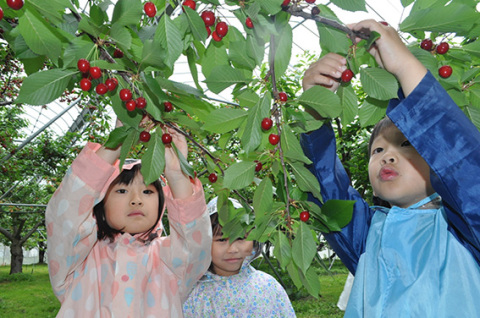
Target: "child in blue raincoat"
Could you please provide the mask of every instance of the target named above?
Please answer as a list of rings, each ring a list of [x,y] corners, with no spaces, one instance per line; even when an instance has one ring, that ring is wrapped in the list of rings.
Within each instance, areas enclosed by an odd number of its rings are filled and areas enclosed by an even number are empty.
[[[369,177],[375,196],[389,203],[390,207],[370,207],[351,186],[349,179],[336,154],[334,133],[328,122],[316,131],[302,136],[302,147],[313,163],[310,169],[320,182],[323,199],[343,199],[356,201],[351,222],[339,232],[326,234],[326,239],[355,277],[345,317],[480,317],[480,159],[480,132],[453,101],[435,78],[410,52],[393,28],[371,20],[352,25],[353,30],[377,31],[381,36],[369,51],[382,67],[396,76],[402,88],[400,99],[392,99],[387,110],[387,117],[377,124],[372,134],[369,147]],[[346,59],[330,52],[310,67],[305,73],[303,84],[305,90],[315,85],[321,85],[335,91],[339,84],[331,78],[339,78],[342,71],[346,69]]]

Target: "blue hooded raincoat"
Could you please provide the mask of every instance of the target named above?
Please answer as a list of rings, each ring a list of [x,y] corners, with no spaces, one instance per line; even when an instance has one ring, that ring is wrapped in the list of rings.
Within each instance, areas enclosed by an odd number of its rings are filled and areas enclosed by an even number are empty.
[[[311,170],[319,180],[324,201],[331,199],[356,200],[352,221],[339,232],[333,232],[325,235],[326,239],[355,277],[345,317],[480,317],[480,132],[453,101],[430,72],[425,77],[408,97],[392,100],[387,110],[389,117],[431,167],[431,182],[437,192],[408,208],[392,208],[370,207],[351,186],[347,175],[336,154],[334,133],[328,123],[309,135],[303,135],[301,140],[305,153],[313,162]]]

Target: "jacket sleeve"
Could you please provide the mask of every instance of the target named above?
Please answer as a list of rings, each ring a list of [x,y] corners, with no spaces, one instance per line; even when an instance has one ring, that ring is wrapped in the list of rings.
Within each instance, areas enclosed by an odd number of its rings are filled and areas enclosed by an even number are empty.
[[[474,256],[480,265],[480,132],[454,102],[433,75],[429,72],[410,95],[405,100],[392,100],[388,108],[387,114],[430,166],[432,185],[442,198],[445,208],[450,231]]]
[[[92,214],[93,208],[104,196],[109,184],[118,174],[118,168],[110,165],[96,155],[95,151],[101,146],[97,144],[89,143],[82,151],[69,168],[61,184],[48,203],[46,213],[47,247],[50,280],[55,293],[60,300],[64,292],[72,281],[74,271],[86,259],[97,240],[97,231],[96,222]]]
[[[302,147],[305,153],[313,163],[308,167],[320,183],[322,196],[325,201],[332,199],[356,201],[354,205],[354,210],[351,222],[339,232],[324,233],[324,236],[330,245],[334,250],[348,269],[353,273],[355,272],[360,256],[364,251],[367,236],[373,211],[361,197],[359,193],[352,187],[348,176],[336,153],[336,143],[334,133],[330,125],[326,123],[318,130],[309,134],[302,134],[301,139]],[[309,199],[320,206],[322,205],[317,199],[310,195]]]
[[[167,212],[170,226],[170,236],[161,239],[162,245],[170,248],[160,248],[160,258],[171,270],[177,278],[180,297],[183,303],[187,298],[191,290],[207,270],[211,262],[211,253],[212,235],[210,218],[207,212],[204,193],[201,182],[197,179],[192,181],[194,186],[194,193],[189,198],[181,200],[174,199],[168,186],[164,188]]]

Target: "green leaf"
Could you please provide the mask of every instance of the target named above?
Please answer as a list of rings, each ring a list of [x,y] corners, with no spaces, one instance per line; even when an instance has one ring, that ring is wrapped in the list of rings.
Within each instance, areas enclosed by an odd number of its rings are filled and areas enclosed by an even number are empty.
[[[480,57],[480,41],[478,40],[476,41],[468,44],[464,46],[463,45],[463,50],[468,53],[477,57]]]
[[[205,82],[207,86],[213,93],[217,94],[221,92],[232,85],[240,83],[248,83],[251,79],[246,78],[244,74],[241,70],[235,69],[229,66],[225,65],[220,65],[213,68],[211,72],[206,78]]]
[[[141,19],[143,12],[143,5],[140,1],[134,0],[120,0],[115,3],[111,24],[112,22],[112,26],[115,24],[127,26],[128,25],[134,25],[138,24]]]
[[[365,46],[367,50],[374,44],[376,40],[380,38],[380,34],[374,31],[372,31],[369,37],[366,41]]]
[[[303,151],[300,144],[298,137],[294,135],[290,126],[285,123],[282,127],[281,142],[282,148],[284,152],[285,157],[297,161],[299,161],[305,164],[310,164],[312,163],[310,159],[304,155]]]
[[[19,20],[18,28],[25,41],[31,50],[37,54],[48,56],[52,61],[56,62],[61,54],[62,47],[62,43],[53,31],[51,26],[46,23],[44,19],[37,14],[30,11],[26,10]]]
[[[136,145],[139,140],[139,138],[140,132],[136,129],[132,127],[131,127],[127,129],[127,135],[122,145],[120,153],[120,170],[122,169],[123,165],[129,154],[134,145]]]
[[[209,116],[208,120],[203,127],[205,130],[216,133],[221,134],[237,129],[247,116],[247,112],[241,109],[225,108],[221,108],[212,112]]]
[[[165,51],[159,50],[158,45],[159,44],[152,40],[145,40],[142,53],[142,59],[140,63],[143,70],[148,66],[152,66],[161,69],[165,67],[164,60],[165,62]]]
[[[358,113],[358,102],[357,95],[355,91],[351,85],[341,85],[337,91],[337,95],[339,96],[342,109],[343,109],[341,117],[342,123],[345,126],[353,122]]]
[[[308,225],[304,222],[300,222],[299,228],[293,241],[292,246],[292,255],[294,262],[301,270],[304,275],[310,266],[313,259],[317,251],[316,244],[312,234],[311,230]]]
[[[262,137],[261,122],[264,118],[268,116],[270,108],[271,103],[271,99],[269,95],[265,94],[258,102],[257,104],[248,111],[248,115],[245,130],[241,138],[241,142],[243,146],[246,153],[249,153],[253,151],[260,145]]]
[[[301,190],[305,192],[309,192],[313,194],[316,198],[322,201],[322,198],[320,192],[320,184],[316,178],[303,164],[299,163],[292,163],[290,166],[292,167],[292,171],[294,174],[296,182]]]
[[[184,13],[187,18],[187,20],[195,40],[200,41],[205,41],[208,35],[203,20],[198,13],[187,6],[183,6],[182,9],[184,9]]]
[[[310,107],[318,113],[323,117],[333,118],[338,116],[341,114],[342,110],[339,97],[335,94],[326,88],[318,85],[313,87],[302,93],[298,100],[299,103],[304,105]]]
[[[384,69],[380,68],[366,68],[360,70],[360,76],[361,82],[365,92],[371,97],[376,99],[383,100],[388,100],[398,97],[397,93],[399,88],[398,83],[395,77],[390,73]]]
[[[278,36],[275,37],[275,76],[278,81],[284,74],[287,69],[290,62],[292,49],[292,42],[293,34],[292,29],[288,21],[280,28]]]
[[[237,162],[232,165],[225,171],[224,184],[227,188],[236,190],[241,189],[249,185],[253,182],[256,162]]]
[[[128,134],[126,126],[123,126],[116,128],[109,134],[108,139],[104,146],[107,148],[113,149],[123,143]]]
[[[331,2],[340,8],[351,12],[362,11],[367,12],[366,7],[366,1],[364,0],[332,0]]]
[[[276,258],[279,262],[282,269],[286,269],[285,268],[292,260],[292,249],[290,245],[290,243],[288,239],[282,231],[278,231],[276,232],[275,232],[273,237],[274,243],[274,248],[273,253]]]
[[[319,278],[315,270],[315,268],[311,267],[307,270],[307,272],[305,276],[300,275],[300,277],[302,281],[303,286],[306,288],[310,295],[311,295],[318,299],[319,292],[321,287]]]
[[[249,57],[247,49],[246,41],[236,41],[234,42],[230,42],[229,47],[229,57],[232,62],[237,65],[240,66],[244,67],[250,70],[254,69],[256,65],[255,61],[250,57]]]
[[[400,30],[404,32],[423,31],[446,33],[457,33],[457,35],[465,35],[480,20],[480,14],[467,5],[459,3],[452,2],[446,6],[442,5],[437,5],[413,12],[400,24]]]
[[[200,85],[198,77],[198,73],[196,61],[197,60],[196,53],[190,46],[186,51],[187,61],[189,66],[190,72],[194,81],[195,85],[198,90],[202,90],[201,86]]]
[[[189,164],[187,160],[184,156],[173,143],[171,144],[175,151],[179,159],[181,168],[182,170],[186,175],[191,177],[194,178],[194,172],[193,167]]]
[[[142,112],[138,109],[131,112],[126,109],[125,104],[120,99],[117,93],[111,97],[112,105],[115,113],[120,121],[126,125],[133,127],[138,127],[139,124],[143,116]]]
[[[24,80],[17,99],[16,98],[16,103],[25,103],[31,105],[42,105],[50,103],[62,95],[66,88],[73,74],[78,73],[70,71],[58,69],[54,69],[35,73],[29,76]]]
[[[328,221],[328,226],[330,230],[335,231],[339,231],[348,224],[351,220],[353,212],[353,206],[356,201],[338,200],[327,200],[321,209],[323,214],[325,215]]]
[[[367,98],[364,102],[359,110],[359,114],[360,122],[362,127],[366,127],[371,125],[375,125],[378,121],[384,117],[386,113],[386,109],[388,105],[388,101],[384,101],[376,100],[371,98]]]
[[[126,28],[124,25],[119,24],[115,24],[111,27],[110,32],[110,36],[113,41],[119,46],[120,46],[124,49],[128,50],[131,46],[132,41],[132,37],[130,33]]]
[[[344,55],[348,52],[351,42],[348,38],[343,31],[328,26],[322,23],[316,23],[317,28],[319,33],[320,42],[320,46],[323,53],[333,52]],[[322,13],[322,16],[326,17],[341,23],[333,12],[328,6],[324,5],[318,5]]]
[[[148,143],[146,150],[142,157],[142,163],[141,172],[144,178],[145,184],[150,184],[159,179],[160,175],[163,173],[165,166],[165,147],[161,139],[162,132],[161,129],[157,129],[154,133],[151,134],[151,138]]]
[[[283,0],[282,1],[278,0],[262,0],[260,1],[259,2],[261,7],[266,13],[270,15],[274,15],[281,11],[281,4]]]
[[[255,223],[257,224],[261,222],[265,216],[271,213],[273,198],[273,186],[271,180],[268,178],[264,178],[260,183],[255,190],[253,201],[253,207],[255,215]]]
[[[180,31],[172,21],[168,15],[164,14],[160,20],[159,24],[155,33],[155,42],[160,43],[162,47],[165,51],[165,63],[169,68],[173,68],[175,63],[181,54],[183,50],[182,36]]]
[[[202,61],[202,71],[203,75],[207,78],[215,67],[219,65],[224,65],[229,66],[229,61],[226,46],[218,46],[213,43],[215,41],[211,41],[205,52],[205,55]]]

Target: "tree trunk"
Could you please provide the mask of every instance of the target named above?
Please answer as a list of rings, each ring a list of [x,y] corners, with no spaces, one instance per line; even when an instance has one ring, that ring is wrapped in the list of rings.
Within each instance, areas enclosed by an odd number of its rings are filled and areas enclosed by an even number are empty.
[[[39,254],[39,264],[45,264],[45,256],[46,248],[45,243],[44,241],[40,241],[38,242]]]
[[[23,251],[22,247],[21,242],[20,240],[13,240],[11,246],[10,245],[11,257],[11,265],[10,274],[22,273],[23,257]]]

